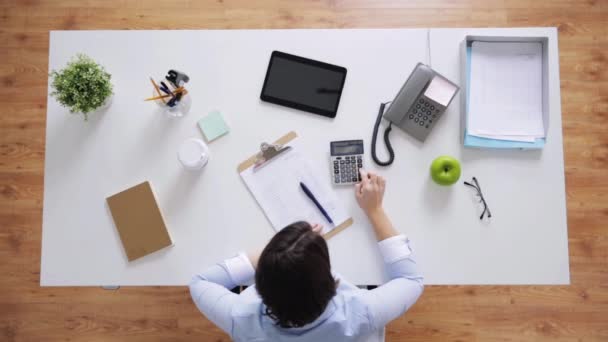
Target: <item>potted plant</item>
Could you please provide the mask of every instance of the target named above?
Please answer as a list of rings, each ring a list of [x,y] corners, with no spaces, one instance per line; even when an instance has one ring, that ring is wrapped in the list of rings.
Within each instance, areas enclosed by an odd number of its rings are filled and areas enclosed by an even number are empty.
[[[81,113],[87,121],[88,115],[95,110],[100,109],[109,105],[113,87],[110,81],[111,76],[104,68],[89,57],[83,54],[79,54],[70,61],[64,69],[57,71],[54,70],[50,73],[52,90],[51,95],[54,96],[61,105],[69,109],[71,113],[77,114]]]

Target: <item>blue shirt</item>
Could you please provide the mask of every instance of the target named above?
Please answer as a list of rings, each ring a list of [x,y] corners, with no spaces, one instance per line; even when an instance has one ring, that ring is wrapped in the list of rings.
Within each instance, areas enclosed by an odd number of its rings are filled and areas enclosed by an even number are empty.
[[[366,341],[372,339],[383,331],[385,325],[407,311],[416,301],[423,291],[423,277],[420,275],[407,238],[402,234],[382,241],[378,243],[390,281],[372,290],[360,289],[336,274],[334,276],[339,282],[337,293],[328,304],[323,314],[313,322],[298,328],[282,328],[265,314],[265,307],[254,286],[248,288],[239,295],[228,290],[240,284],[250,283],[254,277],[255,271],[247,256],[242,253],[210,268],[194,277],[190,284],[190,291],[195,304],[204,315],[237,341]]]

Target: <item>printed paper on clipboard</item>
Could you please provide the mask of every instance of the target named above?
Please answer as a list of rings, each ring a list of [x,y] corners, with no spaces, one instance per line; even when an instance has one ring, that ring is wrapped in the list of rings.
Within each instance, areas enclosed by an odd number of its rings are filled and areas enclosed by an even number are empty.
[[[331,187],[320,182],[318,176],[310,164],[300,152],[297,147],[298,138],[286,144],[292,148],[270,160],[262,167],[258,168],[250,167],[244,170],[240,174],[249,189],[261,207],[273,227],[277,231],[296,221],[305,221],[312,224],[319,223],[324,227],[323,235],[330,233],[336,228],[343,228],[352,224],[352,220],[338,201]],[[327,212],[334,224],[330,224],[310,198],[306,196],[300,186],[300,181],[307,186]]]

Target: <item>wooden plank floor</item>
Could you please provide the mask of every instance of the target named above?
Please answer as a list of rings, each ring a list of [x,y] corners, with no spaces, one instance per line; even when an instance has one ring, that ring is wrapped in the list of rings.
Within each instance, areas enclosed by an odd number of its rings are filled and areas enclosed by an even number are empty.
[[[559,28],[560,61],[571,275],[572,286],[429,286],[421,299],[410,312],[388,326],[387,341],[608,341],[608,0],[423,0],[401,1],[392,0],[238,1],[224,0],[201,2],[186,0],[133,1],[37,0],[1,0],[0,6],[0,93],[4,106],[0,111],[0,341],[225,341],[229,339],[199,314],[192,303],[185,287],[148,287],[126,288],[111,292],[95,288],[40,288],[39,284],[49,30],[61,29],[300,28],[393,27],[466,27],[555,26]]]

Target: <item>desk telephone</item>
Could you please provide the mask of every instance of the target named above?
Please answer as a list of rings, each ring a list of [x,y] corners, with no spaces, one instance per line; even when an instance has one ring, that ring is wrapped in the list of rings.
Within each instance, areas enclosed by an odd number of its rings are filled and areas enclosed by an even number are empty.
[[[393,123],[397,126],[418,140],[424,142],[433,127],[445,111],[459,89],[459,87],[426,65],[418,63],[392,102],[381,103],[374,127],[371,147],[373,160],[380,166],[389,166],[394,160],[394,152],[389,140],[389,136]],[[379,125],[383,117],[390,122],[384,133],[384,140],[389,156],[388,161],[380,161],[376,154],[376,141]],[[391,104],[385,112],[386,106]]]

